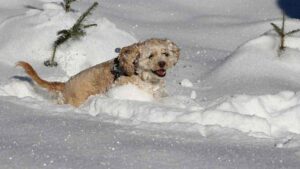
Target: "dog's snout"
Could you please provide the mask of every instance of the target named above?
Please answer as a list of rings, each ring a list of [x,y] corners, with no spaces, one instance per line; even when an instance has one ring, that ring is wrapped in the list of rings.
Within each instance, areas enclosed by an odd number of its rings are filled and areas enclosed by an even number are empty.
[[[162,69],[166,64],[166,62],[164,61],[159,61],[158,64]]]

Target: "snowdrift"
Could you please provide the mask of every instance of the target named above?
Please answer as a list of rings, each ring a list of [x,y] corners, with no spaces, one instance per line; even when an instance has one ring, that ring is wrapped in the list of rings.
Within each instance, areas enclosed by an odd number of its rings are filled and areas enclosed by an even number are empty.
[[[42,8],[32,9],[27,10],[25,13],[9,18],[2,22],[0,32],[1,36],[0,41],[0,62],[10,65],[13,65],[21,59],[35,64],[40,64],[51,57],[53,43],[57,37],[56,33],[60,30],[68,29],[74,24],[81,14],[80,12],[74,13],[66,13],[62,10],[60,4],[50,3],[42,4]],[[91,16],[87,18],[86,23],[95,23],[99,26],[87,29],[87,36],[84,37],[78,40],[72,40],[58,47],[56,58],[59,64],[59,67],[69,76],[71,76],[86,68],[101,62],[111,59],[117,55],[114,51],[116,47],[122,47],[136,42],[136,39],[131,35],[115,27],[115,25],[105,18],[98,18],[96,19]]]
[[[205,131],[209,131],[210,127],[219,127],[237,130],[253,136],[262,137],[281,137],[291,133],[300,134],[300,94],[289,91],[285,91],[274,95],[250,96],[251,95],[239,95],[231,97],[225,97],[213,102],[210,106],[204,107],[199,105],[189,98],[181,96],[163,99],[158,102],[153,102],[149,103],[145,102],[128,100],[119,100],[103,97],[92,97],[85,105],[80,108],[83,112],[87,112],[93,116],[104,114],[123,119],[129,119],[134,122],[159,123],[172,125],[179,124],[187,126],[192,126],[193,129],[189,128],[172,128],[176,130],[187,130],[191,131],[196,130],[201,131],[203,135],[208,135]]]
[[[144,123],[165,125],[167,128],[178,125],[178,127],[172,127],[172,130],[183,131],[198,131],[204,135],[209,135],[211,128],[217,127],[230,129],[239,131],[252,136],[261,137],[283,137],[290,134],[300,134],[300,93],[296,93],[291,91],[284,91],[277,94],[256,96],[246,95],[238,95],[229,97],[223,97],[211,102],[207,106],[202,106],[189,97],[183,96],[177,96],[169,97],[156,101],[144,92],[132,85],[119,88],[114,88],[106,95],[91,97],[86,103],[75,111],[80,114],[88,114],[92,116],[108,116],[123,120],[127,120],[125,124],[139,124]],[[41,100],[45,102],[51,102],[51,100],[45,98],[35,90],[26,82],[14,82],[0,87],[0,95],[5,96],[15,96],[25,101],[29,97],[32,99]],[[51,109],[54,111],[62,109],[53,102]],[[41,105],[38,109],[43,109]]]
[[[281,90],[300,90],[300,47],[299,34],[291,37],[287,37],[285,41],[287,47],[284,52],[279,52],[280,39],[272,30],[259,37],[248,42],[240,47],[229,56],[227,58],[222,65],[218,67],[207,76],[204,83],[208,86],[215,85],[215,88],[223,88],[224,94],[229,93],[258,93],[262,94],[269,93],[276,93]]]

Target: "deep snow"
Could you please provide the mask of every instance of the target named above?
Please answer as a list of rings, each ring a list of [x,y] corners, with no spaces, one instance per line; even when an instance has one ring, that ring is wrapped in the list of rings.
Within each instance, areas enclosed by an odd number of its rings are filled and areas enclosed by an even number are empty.
[[[46,0],[13,0],[8,3],[0,1],[0,72],[0,114],[1,118],[0,167],[5,168],[39,168],[43,167],[54,168],[271,168],[298,168],[300,161],[300,117],[299,112],[300,98],[299,91],[300,40],[299,33],[287,38],[287,49],[279,55],[278,50],[279,40],[269,23],[274,22],[280,25],[280,13],[275,0],[266,0],[263,4],[258,0],[249,1],[245,0],[201,1],[194,0],[180,1],[170,0],[161,2],[155,1],[100,1],[99,8],[88,18],[87,23],[97,23],[98,26],[89,29],[86,37],[59,47],[57,55],[58,68],[46,68],[41,64],[51,56],[51,46],[58,30],[70,27],[76,19],[93,1],[76,2],[73,7],[78,12],[65,14],[56,1]],[[158,100],[133,85],[124,86],[111,89],[107,94],[91,97],[84,105],[76,109],[67,105],[57,105],[51,96],[45,91],[35,86],[20,69],[14,67],[15,62],[19,60],[29,61],[45,79],[63,81],[83,69],[116,56],[114,49],[150,37],[167,37],[176,42],[181,48],[181,56],[179,64],[167,73],[166,79],[169,96]],[[289,19],[286,24],[288,29],[297,29],[300,24],[299,20]]]

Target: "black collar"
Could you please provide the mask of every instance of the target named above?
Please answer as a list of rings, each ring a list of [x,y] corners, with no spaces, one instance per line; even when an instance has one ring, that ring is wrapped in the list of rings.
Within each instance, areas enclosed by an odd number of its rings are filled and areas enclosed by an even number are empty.
[[[116,80],[121,76],[125,75],[124,72],[120,66],[120,62],[117,57],[116,59],[115,57],[113,65],[111,72],[114,76],[114,80]]]

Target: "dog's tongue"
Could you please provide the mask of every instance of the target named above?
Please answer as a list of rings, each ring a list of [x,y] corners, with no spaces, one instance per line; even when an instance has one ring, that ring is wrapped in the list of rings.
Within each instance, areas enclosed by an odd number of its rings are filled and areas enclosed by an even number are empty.
[[[158,76],[163,77],[166,75],[166,71],[163,69],[159,69],[161,70],[156,70],[155,72]]]

